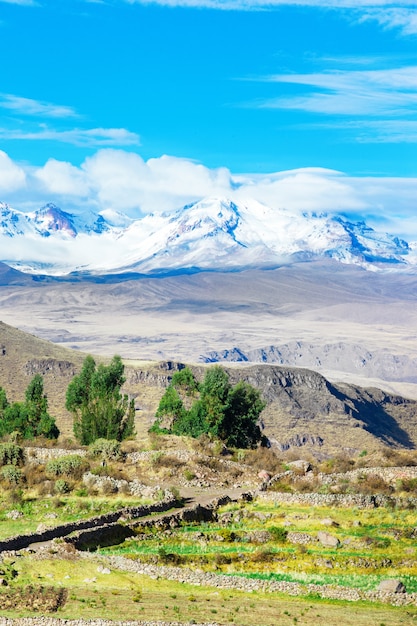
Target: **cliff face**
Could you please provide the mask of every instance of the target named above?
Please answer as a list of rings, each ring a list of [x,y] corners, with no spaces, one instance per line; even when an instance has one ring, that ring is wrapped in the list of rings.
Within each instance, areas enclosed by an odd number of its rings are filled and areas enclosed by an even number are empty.
[[[346,384],[332,384],[318,373],[305,369],[263,366],[254,366],[237,370],[230,370],[232,380],[240,377],[259,389],[268,404],[262,415],[262,423],[265,435],[269,438],[271,445],[281,449],[303,446],[314,450],[318,448],[333,453],[343,450],[359,451],[367,448],[371,449],[380,444],[413,448],[417,443],[417,402],[389,394],[375,388],[366,389]]]
[[[264,365],[226,367],[232,385],[242,380],[259,389],[267,405],[261,416],[261,426],[272,447],[282,450],[301,447],[320,454],[359,451],[384,445],[414,448],[417,443],[417,402],[389,394],[375,388],[366,389],[346,384],[332,384],[317,372],[306,369]],[[184,366],[176,363],[169,362],[156,365],[150,369],[128,370],[128,385],[132,393],[136,394],[141,416],[148,426],[152,423],[157,404],[174,371]],[[202,380],[206,368],[201,366],[191,366],[197,380]]]
[[[260,364],[231,366],[225,368],[233,385],[242,379],[259,390],[267,405],[261,416],[262,432],[277,449],[300,447],[322,454],[349,451],[370,450],[381,444],[409,448],[417,446],[417,402],[389,394],[374,388],[366,389],[351,385],[330,383],[321,374],[307,369]],[[64,410],[66,389],[73,375],[79,371],[85,355],[42,340],[17,330],[0,322],[0,386],[4,387],[10,401],[22,400],[26,388],[35,373],[43,374],[51,412],[55,417],[63,435],[72,435],[72,417]],[[158,404],[175,371],[185,366],[170,360],[158,363],[127,363],[125,391],[135,398],[136,412],[136,429],[139,436],[145,436],[153,421]],[[202,381],[207,366],[200,365],[191,367],[197,379]]]

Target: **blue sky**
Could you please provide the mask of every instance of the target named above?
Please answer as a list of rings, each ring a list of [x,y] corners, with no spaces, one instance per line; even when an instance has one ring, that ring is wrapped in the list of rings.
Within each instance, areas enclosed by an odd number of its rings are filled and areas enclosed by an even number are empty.
[[[70,210],[86,204],[93,209],[114,208],[138,215],[153,210],[171,210],[182,203],[210,193],[230,193],[239,186],[267,203],[299,209],[337,211],[368,216],[391,231],[414,232],[417,183],[417,2],[326,0],[164,0],[0,0],[1,71],[0,78],[0,199],[24,210],[51,200]]]

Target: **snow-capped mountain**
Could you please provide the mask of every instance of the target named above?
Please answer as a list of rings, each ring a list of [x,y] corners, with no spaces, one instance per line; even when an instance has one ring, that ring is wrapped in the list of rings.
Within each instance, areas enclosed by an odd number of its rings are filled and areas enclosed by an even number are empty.
[[[222,198],[207,198],[170,213],[151,214],[136,220],[111,210],[104,211],[100,214],[89,213],[76,215],[63,211],[51,203],[32,213],[19,212],[0,202],[0,259],[11,266],[32,273],[66,274],[75,271],[99,273],[128,272],[154,273],[188,269],[225,270],[251,268],[273,267],[292,260],[328,258],[373,269],[385,267],[416,267],[414,255],[408,243],[394,236],[377,232],[363,222],[351,223],[341,216],[311,213],[294,213],[284,209],[276,210],[251,199],[238,203]]]
[[[49,203],[36,211],[28,213],[24,213],[16,210],[4,203],[0,203],[0,236],[3,235],[10,237],[21,235],[29,235],[47,237],[55,233],[62,237],[68,236],[75,237],[81,233],[94,234],[100,234],[109,230],[113,224],[100,214],[96,214],[90,211],[85,213],[81,216],[77,216],[64,211],[52,203]],[[125,221],[125,225],[129,222]]]

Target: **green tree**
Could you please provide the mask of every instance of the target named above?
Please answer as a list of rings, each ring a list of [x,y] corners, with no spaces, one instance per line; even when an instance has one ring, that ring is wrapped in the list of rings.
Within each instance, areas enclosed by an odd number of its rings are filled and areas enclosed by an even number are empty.
[[[164,430],[173,434],[197,437],[204,433],[217,437],[231,446],[246,448],[255,446],[261,439],[261,432],[257,423],[261,412],[265,406],[258,391],[246,382],[240,382],[234,387],[230,385],[228,374],[219,366],[215,366],[207,370],[202,384],[198,385],[194,378],[192,383],[188,372],[181,377],[179,376],[184,370],[173,377],[172,381],[161,399],[156,415],[156,420],[152,430]],[[193,394],[194,400],[188,411],[178,390],[184,389],[185,385],[189,396]],[[196,397],[198,388],[201,394]]]
[[[121,394],[120,390],[125,381],[123,364],[120,357],[115,355],[109,365],[100,364],[97,368],[94,359],[90,356],[86,357],[80,374],[73,379],[68,387],[66,395],[66,408],[74,415],[74,433],[77,439],[83,444],[88,445],[99,438],[108,439],[114,439],[120,441],[134,434],[134,400],[129,401],[127,394]]]
[[[1,387],[0,388],[0,419],[2,418],[4,414],[4,410],[9,406],[9,403],[7,399],[5,390]]]
[[[174,373],[172,378],[171,385],[184,393],[188,396],[193,396],[199,390],[199,386],[194,376],[194,375],[189,367],[186,367]]]
[[[17,431],[26,439],[31,439],[37,436],[43,436],[50,439],[58,438],[59,434],[59,430],[56,425],[55,419],[48,413],[48,404],[47,397],[44,393],[43,377],[38,373],[30,382],[25,392],[25,402],[16,402],[10,405],[7,401],[5,394],[0,392],[0,436]]]
[[[209,433],[210,429],[204,407],[200,399],[199,399],[194,402],[189,411],[184,411],[180,417],[174,420],[171,430],[172,433],[178,435],[187,435],[196,438],[205,433]]]
[[[244,448],[248,448],[252,447],[261,440],[261,432],[257,423],[261,412],[266,406],[262,400],[259,391],[247,383],[242,381],[230,390],[227,405],[221,425],[221,438],[229,445],[233,447]]]
[[[224,414],[228,404],[228,399],[231,389],[228,374],[219,366],[215,366],[208,369],[205,375],[201,388],[201,400],[204,412],[209,425],[210,431],[213,435],[221,437],[222,425],[224,418]]]

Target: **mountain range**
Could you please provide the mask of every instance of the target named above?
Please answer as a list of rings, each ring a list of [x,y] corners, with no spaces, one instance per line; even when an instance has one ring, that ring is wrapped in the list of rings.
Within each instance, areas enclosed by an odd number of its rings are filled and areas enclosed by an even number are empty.
[[[270,269],[287,263],[327,258],[371,270],[400,269],[415,271],[417,264],[416,245],[394,236],[376,231],[363,221],[352,222],[342,215],[336,216],[323,213],[295,213],[285,209],[275,210],[252,199],[237,203],[225,198],[206,198],[170,213],[157,213],[134,219],[110,209],[100,212],[69,213],[50,203],[35,211],[28,213],[16,210],[4,203],[0,203],[0,232],[1,260],[11,267],[28,273],[49,275],[132,273],[155,275],[174,272],[215,271],[233,271],[245,269]]]

